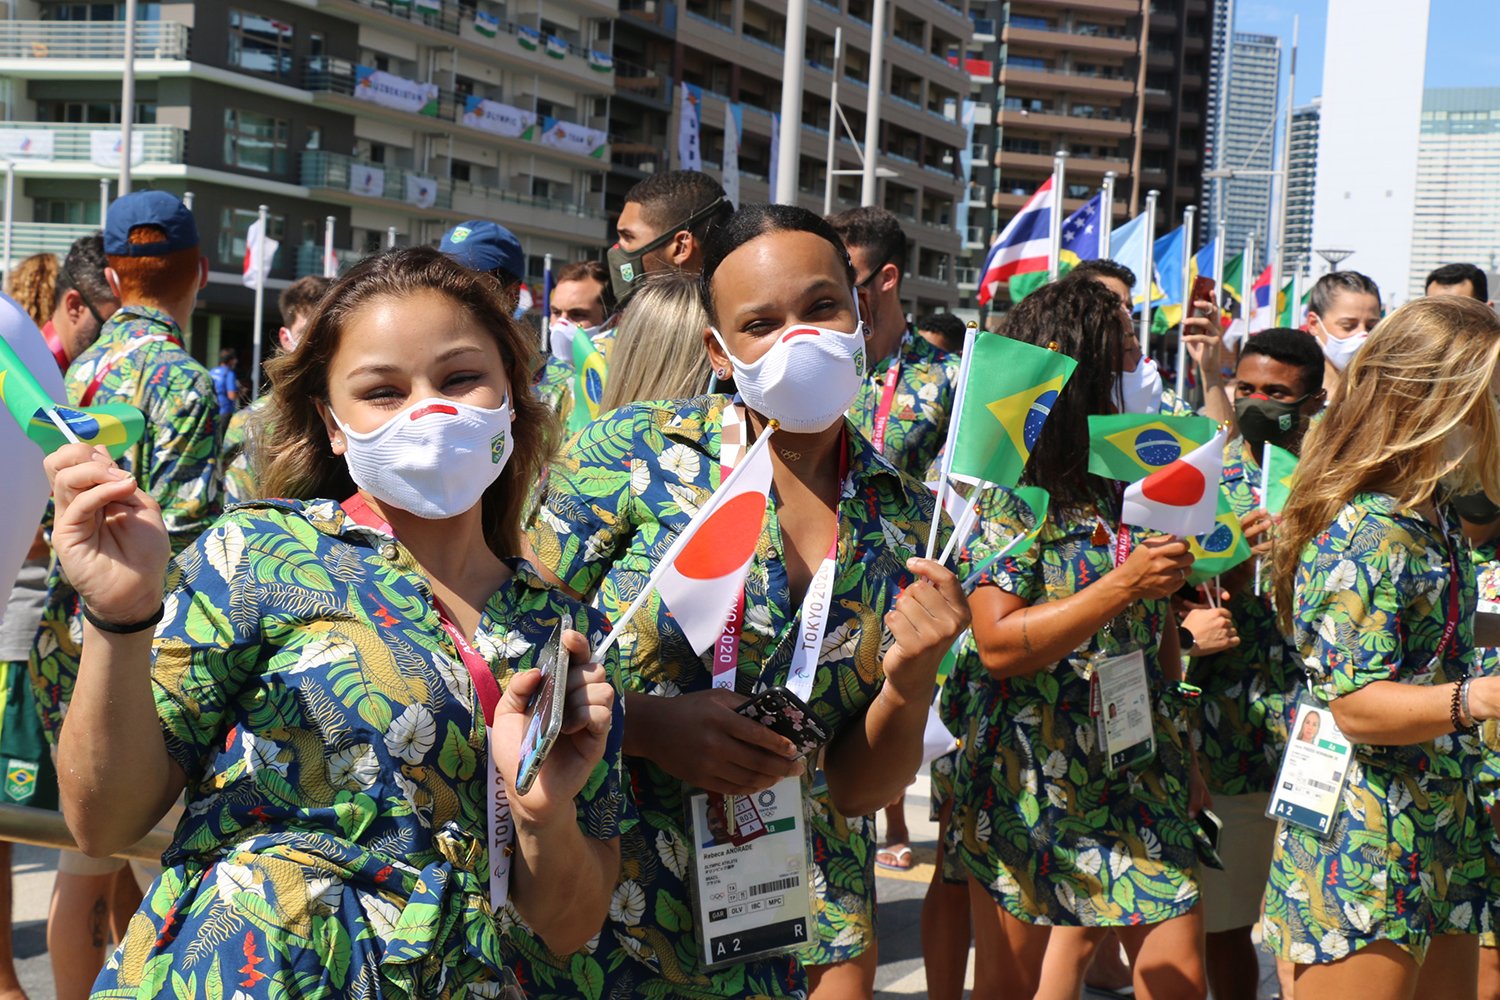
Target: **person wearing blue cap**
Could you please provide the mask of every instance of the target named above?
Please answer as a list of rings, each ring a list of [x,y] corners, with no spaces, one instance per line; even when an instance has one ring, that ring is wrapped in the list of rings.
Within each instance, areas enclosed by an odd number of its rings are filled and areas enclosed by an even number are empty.
[[[160,506],[175,552],[186,548],[209,524],[219,509],[216,457],[219,408],[210,374],[183,347],[182,331],[208,278],[194,217],[176,196],[160,191],[143,191],[124,196],[109,206],[103,236],[107,282],[122,305],[104,326],[96,343],[73,360],[64,379],[73,404],[127,403],[143,411],[146,429],[139,443],[118,462]],[[126,862],[114,859],[93,860],[66,850],[60,859],[49,931],[60,998],[85,995],[104,960],[103,941],[86,956],[78,953],[101,935],[88,933],[90,914],[107,912],[114,880]],[[84,610],[70,582],[55,567],[50,576],[48,598],[29,662],[47,740],[55,746],[78,671]]]
[[[439,247],[441,252],[465,267],[493,275],[500,283],[509,308],[513,313],[519,300],[520,287],[526,272],[526,259],[519,240],[510,230],[494,222],[482,220],[471,220],[458,224],[444,236]]]

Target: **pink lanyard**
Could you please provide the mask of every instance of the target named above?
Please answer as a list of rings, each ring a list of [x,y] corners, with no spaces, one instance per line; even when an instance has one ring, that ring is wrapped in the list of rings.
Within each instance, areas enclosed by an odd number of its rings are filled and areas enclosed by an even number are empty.
[[[492,724],[495,710],[501,697],[499,685],[487,660],[473,648],[471,643],[457,626],[453,617],[434,592],[432,600],[442,626],[454,644],[459,655],[470,675],[476,692],[480,700],[484,724]],[[345,513],[358,524],[381,532],[394,538],[394,533],[389,524],[372,510],[362,495],[356,494],[340,504]]]
[[[877,453],[883,454],[886,434],[901,366],[900,351],[890,364],[885,377],[881,398],[875,416],[872,437],[872,443]]]

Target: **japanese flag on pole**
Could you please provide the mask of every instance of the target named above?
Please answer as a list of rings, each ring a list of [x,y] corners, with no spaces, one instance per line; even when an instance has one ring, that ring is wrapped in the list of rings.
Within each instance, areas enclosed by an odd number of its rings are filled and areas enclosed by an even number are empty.
[[[1220,476],[1222,472],[1225,431],[1221,430],[1209,441],[1126,488],[1122,510],[1122,520],[1127,524],[1183,537],[1210,534],[1216,527]]]
[[[243,282],[245,287],[254,288],[262,286],[269,275],[274,258],[279,248],[279,241],[262,235],[262,222],[258,219],[250,225],[246,238],[246,248],[243,266]],[[260,257],[263,248],[265,257]]]
[[[646,595],[654,584],[668,613],[674,618],[697,654],[706,651],[722,633],[726,622],[739,597],[762,531],[772,477],[771,457],[767,445],[772,435],[764,432],[673,543],[642,593]],[[629,619],[623,618],[616,625],[623,628]]]

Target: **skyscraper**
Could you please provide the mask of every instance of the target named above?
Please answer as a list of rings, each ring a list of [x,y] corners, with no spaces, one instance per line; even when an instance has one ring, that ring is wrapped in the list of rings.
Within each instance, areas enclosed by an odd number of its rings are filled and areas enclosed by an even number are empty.
[[[1248,237],[1255,236],[1258,259],[1265,260],[1274,178],[1268,174],[1275,166],[1275,126],[1277,117],[1282,43],[1278,37],[1234,32],[1228,53],[1227,70],[1220,69],[1211,108],[1223,119],[1210,122],[1209,135],[1222,137],[1213,160],[1216,169],[1257,172],[1249,176],[1238,176],[1205,186],[1208,225],[1212,225],[1222,211],[1226,227],[1226,251],[1231,255],[1242,250]],[[1218,192],[1223,191],[1223,205],[1218,202]]]
[[[1496,261],[1500,256],[1500,88],[1428,89],[1424,95],[1421,116],[1408,295],[1423,295],[1426,275],[1441,264],[1459,262],[1476,264],[1487,271],[1496,270]]]
[[[1286,255],[1285,269],[1287,274],[1295,274],[1302,270],[1311,273],[1310,262],[1321,110],[1321,100],[1315,97],[1309,104],[1294,110],[1292,122],[1287,199]]]

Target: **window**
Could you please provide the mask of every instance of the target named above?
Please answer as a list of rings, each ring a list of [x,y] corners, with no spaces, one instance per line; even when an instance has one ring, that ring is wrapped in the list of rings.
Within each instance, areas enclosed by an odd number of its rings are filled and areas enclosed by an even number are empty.
[[[266,173],[285,174],[288,169],[288,125],[285,120],[237,109],[225,109],[224,161],[228,165]]]
[[[466,162],[454,160],[451,164],[450,171],[450,175],[452,180],[465,183],[472,183],[473,171],[472,165]]]
[[[37,120],[43,122],[62,122],[78,124],[119,124],[119,104],[105,101],[40,101],[37,106]],[[153,103],[137,102],[134,120],[135,124],[155,124],[157,119],[157,106]]]
[[[247,71],[277,76],[289,76],[292,71],[292,47],[293,25],[256,14],[231,9],[229,16],[229,63]]]
[[[1011,56],[1006,61],[1006,65],[1012,66],[1018,68],[1045,70],[1048,68],[1045,60],[1039,57],[1023,56]]]
[[[99,199],[39,199],[34,202],[33,220],[40,223],[97,225],[99,221]]]
[[[322,130],[320,126],[308,126],[305,147],[308,150],[316,151],[322,148],[321,138]]]
[[[253,209],[240,209],[226,208],[221,211],[220,229],[218,240],[218,253],[219,263],[233,266],[237,269],[243,266],[246,249],[246,237],[249,227],[258,219],[258,212]],[[268,238],[284,241],[286,222],[285,217],[272,214],[268,216],[267,233]]]
[[[41,17],[46,20],[96,21],[124,21],[124,3],[72,3],[42,6]],[[138,8],[137,16],[140,21],[151,21],[160,20],[160,3],[141,3]]]

